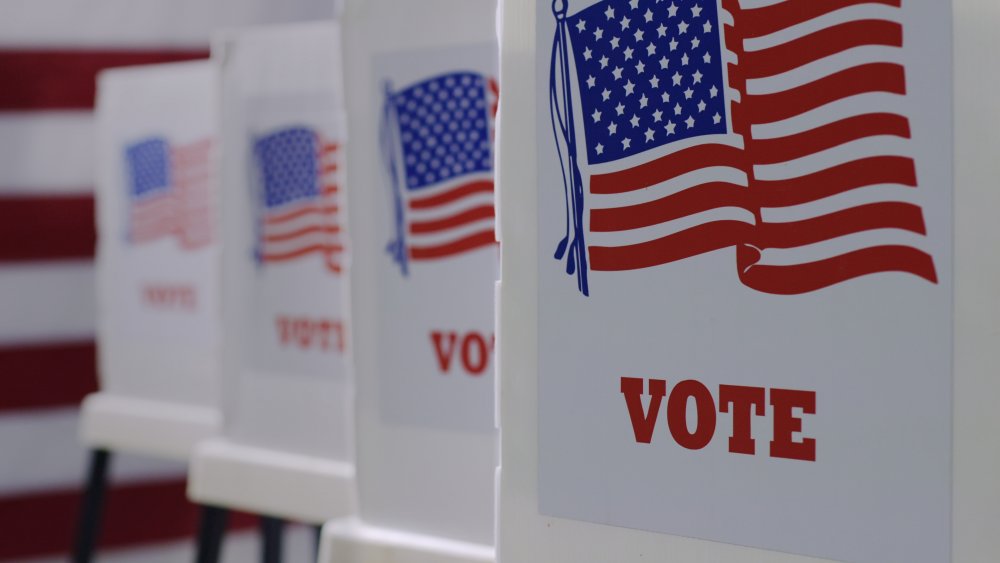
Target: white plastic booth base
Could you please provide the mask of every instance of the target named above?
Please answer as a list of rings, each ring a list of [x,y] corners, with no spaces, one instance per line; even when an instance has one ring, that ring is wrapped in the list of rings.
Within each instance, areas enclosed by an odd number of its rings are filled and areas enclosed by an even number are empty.
[[[281,452],[270,449],[241,445],[223,438],[214,438],[199,444],[194,453],[190,468],[188,495],[194,501],[204,505],[223,506],[317,525],[332,519],[344,517],[354,512],[354,469],[352,464],[311,456]]]
[[[490,546],[447,540],[430,536],[367,526],[355,518],[329,522],[323,526],[319,562],[334,563],[492,563],[495,559],[495,550]]]
[[[186,461],[190,456],[196,444],[217,434],[221,423],[219,411],[215,408],[119,396],[104,392],[88,395],[82,403],[81,426],[81,439],[88,448],[140,453],[154,457]]]

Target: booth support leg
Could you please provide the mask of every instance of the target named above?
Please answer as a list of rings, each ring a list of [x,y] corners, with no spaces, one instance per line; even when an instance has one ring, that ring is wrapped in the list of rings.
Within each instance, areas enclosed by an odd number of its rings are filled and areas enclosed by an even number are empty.
[[[201,508],[201,517],[198,534],[197,544],[196,563],[217,563],[220,559],[222,539],[226,528],[229,513],[226,508],[204,505]]]
[[[275,517],[261,516],[260,520],[262,536],[262,563],[280,563],[282,559],[282,548],[284,525],[284,520]]]
[[[104,449],[92,449],[90,457],[90,464],[86,483],[83,494],[75,542],[73,559],[74,563],[90,563],[93,559],[94,552],[100,531],[104,497],[107,484],[107,474],[111,455],[109,451]]]

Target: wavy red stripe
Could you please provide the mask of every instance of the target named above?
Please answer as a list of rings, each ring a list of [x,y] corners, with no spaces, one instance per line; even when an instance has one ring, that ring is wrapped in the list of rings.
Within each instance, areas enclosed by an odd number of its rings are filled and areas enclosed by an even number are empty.
[[[790,248],[808,245],[855,233],[878,229],[899,229],[926,235],[926,230],[921,209],[913,204],[898,202],[881,202],[858,206],[829,214],[799,221],[780,223],[763,223],[758,225],[754,233],[753,245],[762,248]]]
[[[413,234],[423,234],[434,233],[458,227],[481,220],[494,218],[494,207],[491,205],[484,205],[469,209],[451,216],[441,219],[426,221],[415,221],[410,224],[410,232]]]
[[[769,6],[753,9],[742,10],[738,8],[738,3],[734,0],[726,0],[725,5],[728,10],[737,14],[737,23],[744,38],[752,38],[768,35],[789,27],[799,24],[846,7],[867,4],[900,7],[902,0],[789,0]]]
[[[656,184],[693,171],[708,167],[721,166],[745,169],[746,158],[743,149],[717,144],[708,144],[691,147],[625,170],[603,174],[595,174],[591,176],[590,191],[595,194],[619,194],[646,188]]]
[[[341,228],[337,224],[332,226],[312,226],[280,234],[270,234],[265,236],[264,240],[268,242],[276,242],[285,241],[299,237],[317,233],[334,235],[341,232]]]
[[[832,55],[860,46],[876,45],[902,47],[902,26],[894,22],[874,20],[862,20],[849,22],[826,28],[792,41],[759,51],[745,51],[740,60],[741,74],[748,79],[761,78],[780,74]]]
[[[306,215],[313,214],[335,214],[340,210],[337,205],[312,205],[282,214],[270,216],[264,222],[270,224],[280,223]]]
[[[752,149],[755,164],[762,165],[791,161],[859,139],[876,136],[892,136],[904,138],[910,138],[909,120],[904,117],[886,113],[876,113],[855,116],[831,123],[802,133],[774,139],[755,139],[752,143]]]
[[[612,247],[589,246],[590,267],[596,271],[620,271],[641,269],[661,265],[739,244],[751,237],[755,227],[751,224],[735,221],[714,221],[654,240],[632,245]]]
[[[917,276],[933,283],[938,283],[932,256],[912,247],[891,245],[866,248],[835,257],[815,262],[785,266],[753,265],[741,273],[741,281],[750,288],[766,293],[788,295],[807,293],[870,274],[889,272],[902,272]]]
[[[750,210],[752,201],[747,187],[733,184],[719,182],[699,185],[677,193],[653,201],[635,205],[614,208],[592,209],[590,215],[590,226],[592,232],[608,232],[623,231],[651,226],[708,210],[723,207],[739,207]]]
[[[412,246],[409,248],[410,258],[414,260],[430,260],[450,257],[482,247],[493,245],[495,244],[495,236],[493,230],[486,230],[472,234],[450,243],[432,246]]]
[[[409,201],[409,208],[415,210],[428,209],[447,204],[477,193],[493,193],[494,186],[492,181],[479,181],[460,185],[443,193],[432,196],[420,197],[412,197]]]
[[[263,261],[270,261],[279,262],[294,259],[314,252],[318,253],[329,254],[341,252],[344,250],[344,246],[337,244],[316,244],[299,248],[295,250],[282,253],[277,253],[269,252],[262,255]]]
[[[883,184],[897,184],[913,187],[917,185],[914,161],[908,157],[892,156],[881,156],[856,160],[808,175],[787,180],[771,181],[757,180],[754,184],[754,194],[759,207],[779,207],[803,204],[865,186]]]

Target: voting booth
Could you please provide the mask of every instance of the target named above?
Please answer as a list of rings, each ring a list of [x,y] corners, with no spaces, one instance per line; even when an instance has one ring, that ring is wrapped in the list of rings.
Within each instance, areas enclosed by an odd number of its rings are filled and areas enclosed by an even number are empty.
[[[994,32],[1000,12],[993,2],[672,0],[502,0],[501,71],[504,80],[497,167],[502,273],[498,296],[501,447],[498,560],[562,562],[719,561],[750,562],[850,561],[855,563],[992,561],[1000,550],[995,530],[1000,452],[994,437],[1000,416],[989,399],[1000,392],[994,331],[1000,263],[996,251],[998,113],[984,95],[1000,85],[997,67],[988,58],[1000,48]]]
[[[213,44],[213,58],[221,67],[221,175],[223,208],[223,369],[224,417],[222,435],[199,446],[192,460],[188,496],[205,506],[239,509],[272,517],[316,524],[351,513],[354,478],[351,437],[352,389],[348,360],[347,272],[349,268],[344,186],[344,144],[346,139],[340,59],[340,29],[335,21],[241,30],[221,34]]]
[[[110,451],[126,451],[162,458],[187,461],[195,443],[216,433],[220,425],[219,404],[220,335],[217,201],[215,172],[217,75],[211,62],[203,61],[113,69],[99,74],[96,113],[96,187],[98,244],[96,256],[98,297],[99,391],[84,398],[81,417],[81,439],[94,453],[82,517],[77,556],[85,561],[95,539],[100,512],[100,499]]]
[[[361,0],[347,3],[344,18],[348,110],[351,140],[348,150],[352,237],[352,348],[357,377],[357,451],[359,518],[332,522],[324,527],[321,562],[493,562],[494,492],[497,441],[494,414],[493,341],[494,323],[493,294],[499,260],[494,231],[493,180],[494,117],[498,100],[495,3],[486,0],[462,1]]]

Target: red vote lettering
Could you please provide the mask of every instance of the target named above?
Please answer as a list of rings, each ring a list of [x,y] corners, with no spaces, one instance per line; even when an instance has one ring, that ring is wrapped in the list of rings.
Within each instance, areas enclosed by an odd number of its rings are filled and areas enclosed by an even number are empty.
[[[755,441],[752,436],[751,419],[751,406],[754,407],[753,413],[762,417],[765,413],[765,389],[758,387],[750,387],[727,385],[720,385],[720,410],[724,413],[729,413],[729,405],[733,405],[732,415],[733,427],[733,433],[729,440],[729,451],[733,453],[749,454],[753,455],[755,451]]]
[[[651,443],[652,436],[662,399],[666,394],[666,384],[664,380],[653,379],[649,380],[649,391],[650,399],[648,411],[644,413],[641,398],[643,391],[643,379],[622,377],[620,387],[621,392],[625,395],[627,409],[631,420],[636,441],[642,443]]]
[[[488,344],[485,336],[476,332],[469,332],[461,336],[455,331],[431,331],[430,336],[434,352],[440,372],[444,374],[450,373],[452,364],[457,350],[460,351],[460,362],[464,371],[471,376],[479,376],[483,374],[488,366],[493,347],[493,337],[491,336]]]
[[[816,397],[814,392],[780,389],[772,389],[770,399],[774,412],[774,430],[773,439],[770,443],[770,453],[772,457],[776,457],[809,461],[816,461],[816,446],[815,439],[805,438],[800,442],[794,441],[792,434],[802,432],[802,419],[791,414],[793,408],[801,408],[804,414],[816,414]]]
[[[335,350],[342,353],[346,347],[344,327],[342,321],[326,319],[313,319],[300,317],[278,316],[275,321],[279,342],[283,347],[295,347],[302,350],[317,349],[323,351]]]
[[[165,285],[158,284],[145,286],[141,289],[143,302],[149,306],[160,309],[180,309],[192,311],[196,308],[196,291],[194,287],[186,285]]]
[[[667,408],[668,424],[671,433],[675,441],[684,448],[695,450],[704,448],[711,440],[715,433],[716,423],[715,405],[710,391],[702,384],[694,380],[685,380],[676,385],[670,395]],[[687,424],[687,409],[691,398],[695,400],[697,421],[694,432],[689,431]]]

